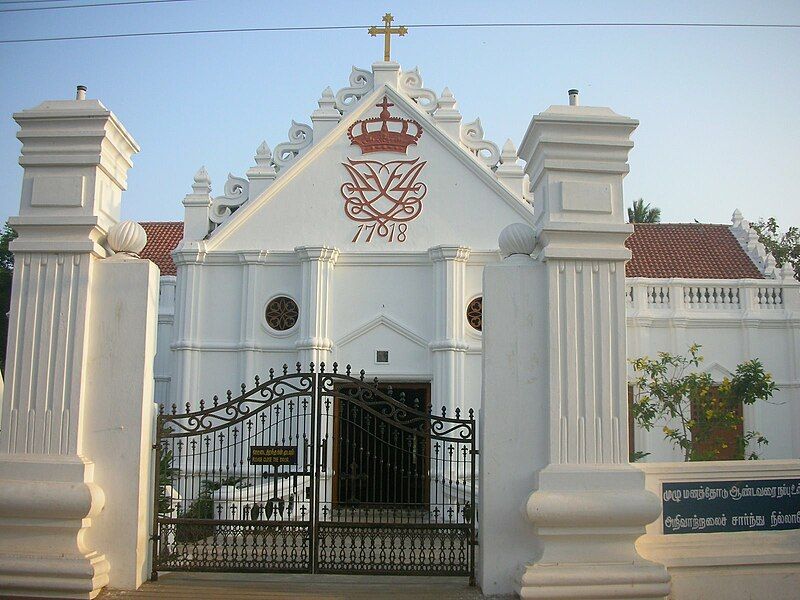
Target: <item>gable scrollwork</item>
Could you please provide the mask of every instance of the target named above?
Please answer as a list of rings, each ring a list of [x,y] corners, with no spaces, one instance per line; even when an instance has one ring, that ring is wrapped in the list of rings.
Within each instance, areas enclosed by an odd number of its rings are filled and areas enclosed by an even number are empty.
[[[353,65],[349,80],[350,86],[340,89],[335,96],[335,107],[344,114],[349,113],[358,103],[362,98],[374,89],[374,77],[372,72],[368,70],[358,68]]]
[[[249,196],[249,180],[229,174],[224,187],[224,194],[213,199],[209,216],[209,218],[213,223],[220,224],[226,220],[232,213],[248,200]]]
[[[273,155],[273,163],[279,170],[289,166],[306,150],[313,144],[313,129],[309,125],[293,121],[288,133],[289,141],[278,144],[275,148]]]

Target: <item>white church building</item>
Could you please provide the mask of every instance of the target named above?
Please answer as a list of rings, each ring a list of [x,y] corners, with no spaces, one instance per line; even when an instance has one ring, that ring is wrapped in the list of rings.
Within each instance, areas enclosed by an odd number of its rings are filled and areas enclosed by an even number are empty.
[[[207,173],[201,168],[184,202],[184,222],[143,222],[148,241],[141,256],[154,260],[162,272],[155,376],[157,401],[169,407],[222,393],[285,363],[349,363],[388,383],[413,382],[430,387],[431,405],[479,409],[481,394],[481,320],[483,268],[500,260],[496,236],[514,221],[534,224],[534,198],[523,158],[534,140],[526,135],[520,152],[509,139],[502,146],[484,139],[480,118],[465,123],[452,92],[447,88],[440,94],[424,87],[419,69],[404,71],[395,63],[376,63],[372,71],[353,68],[349,85],[335,93],[326,87],[308,124],[291,123],[287,142],[258,146],[252,167],[237,166],[242,176],[229,175],[222,194],[214,195]],[[634,255],[626,267],[626,315],[629,358],[684,353],[693,342],[701,345],[705,368],[720,382],[742,361],[759,357],[780,388],[772,403],[745,407],[745,429],[763,432],[771,443],[760,451],[765,458],[800,457],[799,289],[790,266],[779,270],[741,214],[734,210],[731,224],[638,224],[626,244]],[[649,433],[637,429],[630,441],[652,461],[682,460],[657,428]],[[408,146],[388,150],[358,136],[383,125],[408,128]]]
[[[352,72],[345,88],[324,88],[308,124],[291,122],[287,141],[254,142],[254,165],[226,165],[235,173],[215,192],[204,167],[195,174],[180,222],[120,222],[122,196],[138,145],[116,116],[79,86],[76,100],[52,100],[15,114],[24,172],[19,214],[9,220],[17,232],[6,371],[0,416],[0,597],[95,598],[104,587],[131,590],[170,571],[458,575],[489,597],[548,598],[794,598],[800,583],[800,286],[789,266],[779,269],[739,210],[729,224],[627,224],[622,187],[637,121],[606,108],[582,105],[577,92],[534,116],[519,145],[486,141],[480,119],[463,118],[452,91],[426,88],[418,69],[406,70],[388,58],[389,14],[385,60]],[[759,460],[686,463],[658,429],[642,432],[628,418],[632,357],[684,354],[692,344],[702,345],[703,368],[719,383],[743,361],[758,357],[779,388],[771,401],[743,407],[744,426],[769,438]],[[648,454],[643,464],[630,464],[629,449]]]

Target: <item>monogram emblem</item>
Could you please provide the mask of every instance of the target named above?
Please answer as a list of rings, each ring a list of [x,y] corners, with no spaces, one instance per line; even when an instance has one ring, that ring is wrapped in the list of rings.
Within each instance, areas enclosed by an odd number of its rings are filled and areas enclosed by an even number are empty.
[[[345,200],[344,210],[346,215],[354,221],[361,223],[352,241],[356,242],[363,233],[368,237],[363,241],[370,242],[375,234],[389,241],[405,242],[408,223],[419,215],[423,207],[422,201],[427,192],[427,185],[416,180],[426,162],[418,158],[383,162],[372,160],[349,160],[343,165],[352,179],[341,186],[341,193]]]

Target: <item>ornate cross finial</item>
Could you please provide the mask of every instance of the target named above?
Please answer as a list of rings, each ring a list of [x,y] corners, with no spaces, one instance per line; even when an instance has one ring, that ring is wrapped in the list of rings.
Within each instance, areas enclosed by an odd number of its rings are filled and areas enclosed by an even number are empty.
[[[406,26],[394,27],[390,27],[394,19],[391,13],[386,13],[383,17],[384,26],[371,26],[368,31],[369,34],[374,37],[380,34],[384,34],[384,61],[390,61],[390,49],[391,35],[396,34],[400,36],[404,36],[409,32]]]

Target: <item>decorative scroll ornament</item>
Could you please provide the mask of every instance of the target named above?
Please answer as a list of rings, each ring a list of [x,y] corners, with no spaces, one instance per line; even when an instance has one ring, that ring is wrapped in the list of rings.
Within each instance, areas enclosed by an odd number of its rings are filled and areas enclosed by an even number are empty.
[[[361,149],[363,154],[385,151],[406,154],[408,147],[417,143],[423,132],[420,124],[414,120],[391,116],[388,109],[394,105],[388,102],[387,96],[384,96],[383,101],[375,106],[382,108],[380,116],[356,121],[349,127],[347,133],[352,145],[358,145]]]
[[[379,237],[390,237],[389,241],[394,240],[394,224],[400,224],[397,233],[403,235],[396,240],[400,242],[405,241],[406,222],[413,220],[421,213],[423,206],[422,201],[427,192],[427,185],[416,180],[427,162],[415,159],[389,161],[384,163],[376,160],[358,160],[348,159],[348,163],[343,163],[352,181],[341,185],[341,194],[345,200],[344,211],[351,220],[365,224],[370,223],[374,227],[366,241],[370,241],[373,233],[377,233]],[[357,241],[360,229],[353,241]]]
[[[414,70],[401,73],[399,82],[399,86],[402,91],[411,98],[424,110],[431,115],[439,106],[437,96],[435,92],[429,89],[423,88],[423,82],[417,66]]]
[[[491,142],[484,140],[484,132],[479,118],[472,122],[462,125],[461,130],[461,142],[466,148],[490,169],[495,167],[500,159],[500,152],[497,145]]]
[[[249,199],[249,182],[247,179],[235,176],[229,173],[228,178],[224,187],[224,195],[214,198],[212,202],[209,218],[213,223],[220,224],[224,221],[239,207]]]
[[[349,113],[365,95],[372,91],[374,87],[374,77],[371,71],[357,68],[353,65],[349,81],[351,86],[340,89],[336,94],[335,99],[335,107],[344,114]]]
[[[274,151],[273,162],[277,168],[281,169],[287,167],[291,164],[306,150],[312,145],[313,139],[313,130],[311,126],[293,121],[288,134],[289,141],[281,143],[276,146]]]

